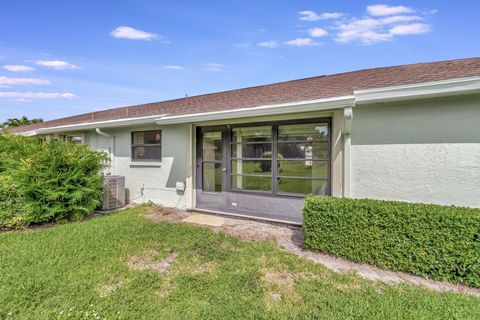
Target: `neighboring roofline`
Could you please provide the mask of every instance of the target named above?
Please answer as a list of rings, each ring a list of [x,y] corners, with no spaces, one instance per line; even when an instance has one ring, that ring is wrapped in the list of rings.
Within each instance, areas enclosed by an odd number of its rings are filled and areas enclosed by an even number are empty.
[[[38,129],[17,134],[28,136],[42,134],[90,130],[98,128],[109,128],[145,124],[156,124],[161,125],[170,124],[191,123],[247,117],[253,117],[315,111],[323,111],[349,107],[369,105],[388,102],[414,100],[472,94],[480,94],[480,76],[475,77],[457,78],[452,79],[412,84],[368,89],[364,90],[356,90],[353,95],[326,98],[254,107],[229,110],[171,116],[167,114],[121,119],[91,122]]]

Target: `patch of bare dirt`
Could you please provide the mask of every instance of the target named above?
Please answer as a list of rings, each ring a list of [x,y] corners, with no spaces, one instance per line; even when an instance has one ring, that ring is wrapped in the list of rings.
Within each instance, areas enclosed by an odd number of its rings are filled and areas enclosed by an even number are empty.
[[[148,212],[145,217],[149,220],[156,222],[171,222],[169,223],[181,222],[185,218],[189,216],[189,214],[183,210],[172,208],[161,206],[155,206],[150,208]]]
[[[97,288],[97,292],[98,292],[101,298],[105,298],[110,295],[114,293],[117,290],[125,286],[124,281],[120,280],[115,282],[101,286],[102,287]]]
[[[295,282],[294,277],[290,272],[285,271],[281,271],[263,270],[262,282],[263,281],[280,289],[286,294],[291,295],[293,290],[294,282]]]
[[[279,236],[283,233],[283,230],[281,229],[272,228],[272,225],[264,224],[249,220],[240,220],[225,218],[223,226],[217,227],[212,228],[217,232],[223,232],[228,235],[236,237],[243,240],[256,241],[276,241]]]
[[[163,299],[167,298],[170,294],[175,288],[176,287],[172,280],[170,279],[166,279],[168,280],[164,282],[161,287],[156,293],[158,297],[158,298]]]
[[[270,307],[274,305],[274,304],[278,304],[280,300],[287,301],[297,304],[302,302],[301,296],[294,292],[295,279],[295,275],[293,273],[286,271],[278,270],[262,269],[262,276],[261,280],[266,290],[265,291],[264,297],[266,304]]]
[[[170,272],[170,267],[177,257],[177,253],[174,252],[169,254],[167,257],[161,260],[156,260],[155,257],[158,256],[158,252],[152,249],[144,252],[143,254],[131,256],[126,262],[127,267],[131,269],[138,270],[151,270],[156,271],[160,273],[167,274]]]
[[[192,268],[190,273],[193,275],[197,275],[201,274],[210,273],[212,272],[214,268],[214,264],[210,263],[205,263],[200,265]]]

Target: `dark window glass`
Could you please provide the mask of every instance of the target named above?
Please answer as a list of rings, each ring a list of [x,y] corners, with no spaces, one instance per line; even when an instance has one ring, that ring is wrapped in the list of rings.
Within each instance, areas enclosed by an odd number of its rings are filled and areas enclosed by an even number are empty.
[[[328,178],[328,161],[297,160],[283,160],[278,162],[278,176],[300,177],[323,178]]]
[[[327,141],[329,136],[329,129],[328,124],[324,123],[310,123],[306,124],[280,125],[278,128],[278,140],[281,141]]]
[[[155,131],[151,131],[135,132],[133,134],[133,143],[134,145],[145,144],[160,144],[161,142],[161,131],[159,130],[153,130]]]
[[[222,181],[221,183],[222,175],[222,170],[221,163],[203,163],[203,190],[209,192],[222,192]]]
[[[232,175],[232,188],[239,190],[262,191],[272,191],[272,177],[252,176],[248,176]]]
[[[294,143],[278,143],[278,160],[285,159],[322,159],[327,160],[329,155],[328,148],[328,142],[298,142]]]
[[[304,195],[310,194],[323,195],[328,195],[328,181],[326,180],[303,179],[283,178],[278,178],[278,192],[281,193],[299,194]]]
[[[162,156],[161,153],[161,130],[151,130],[153,131],[132,132],[132,160],[143,161],[161,161]]]
[[[132,158],[135,160],[161,160],[161,147],[153,146],[134,146],[133,149],[133,154]]]

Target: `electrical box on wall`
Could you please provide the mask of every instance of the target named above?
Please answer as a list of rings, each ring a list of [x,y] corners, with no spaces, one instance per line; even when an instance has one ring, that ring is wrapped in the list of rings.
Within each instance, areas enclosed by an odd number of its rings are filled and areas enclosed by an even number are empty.
[[[176,182],[176,190],[179,191],[185,191],[185,183],[181,182]]]

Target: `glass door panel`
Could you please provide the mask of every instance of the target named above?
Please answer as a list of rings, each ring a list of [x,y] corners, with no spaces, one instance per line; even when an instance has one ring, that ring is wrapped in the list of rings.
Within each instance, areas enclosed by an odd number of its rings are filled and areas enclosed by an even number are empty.
[[[201,167],[202,179],[202,190],[208,192],[221,192],[223,188],[224,172],[224,157],[223,148],[222,131],[212,131],[210,132],[204,132],[201,137],[202,155],[202,163]]]

